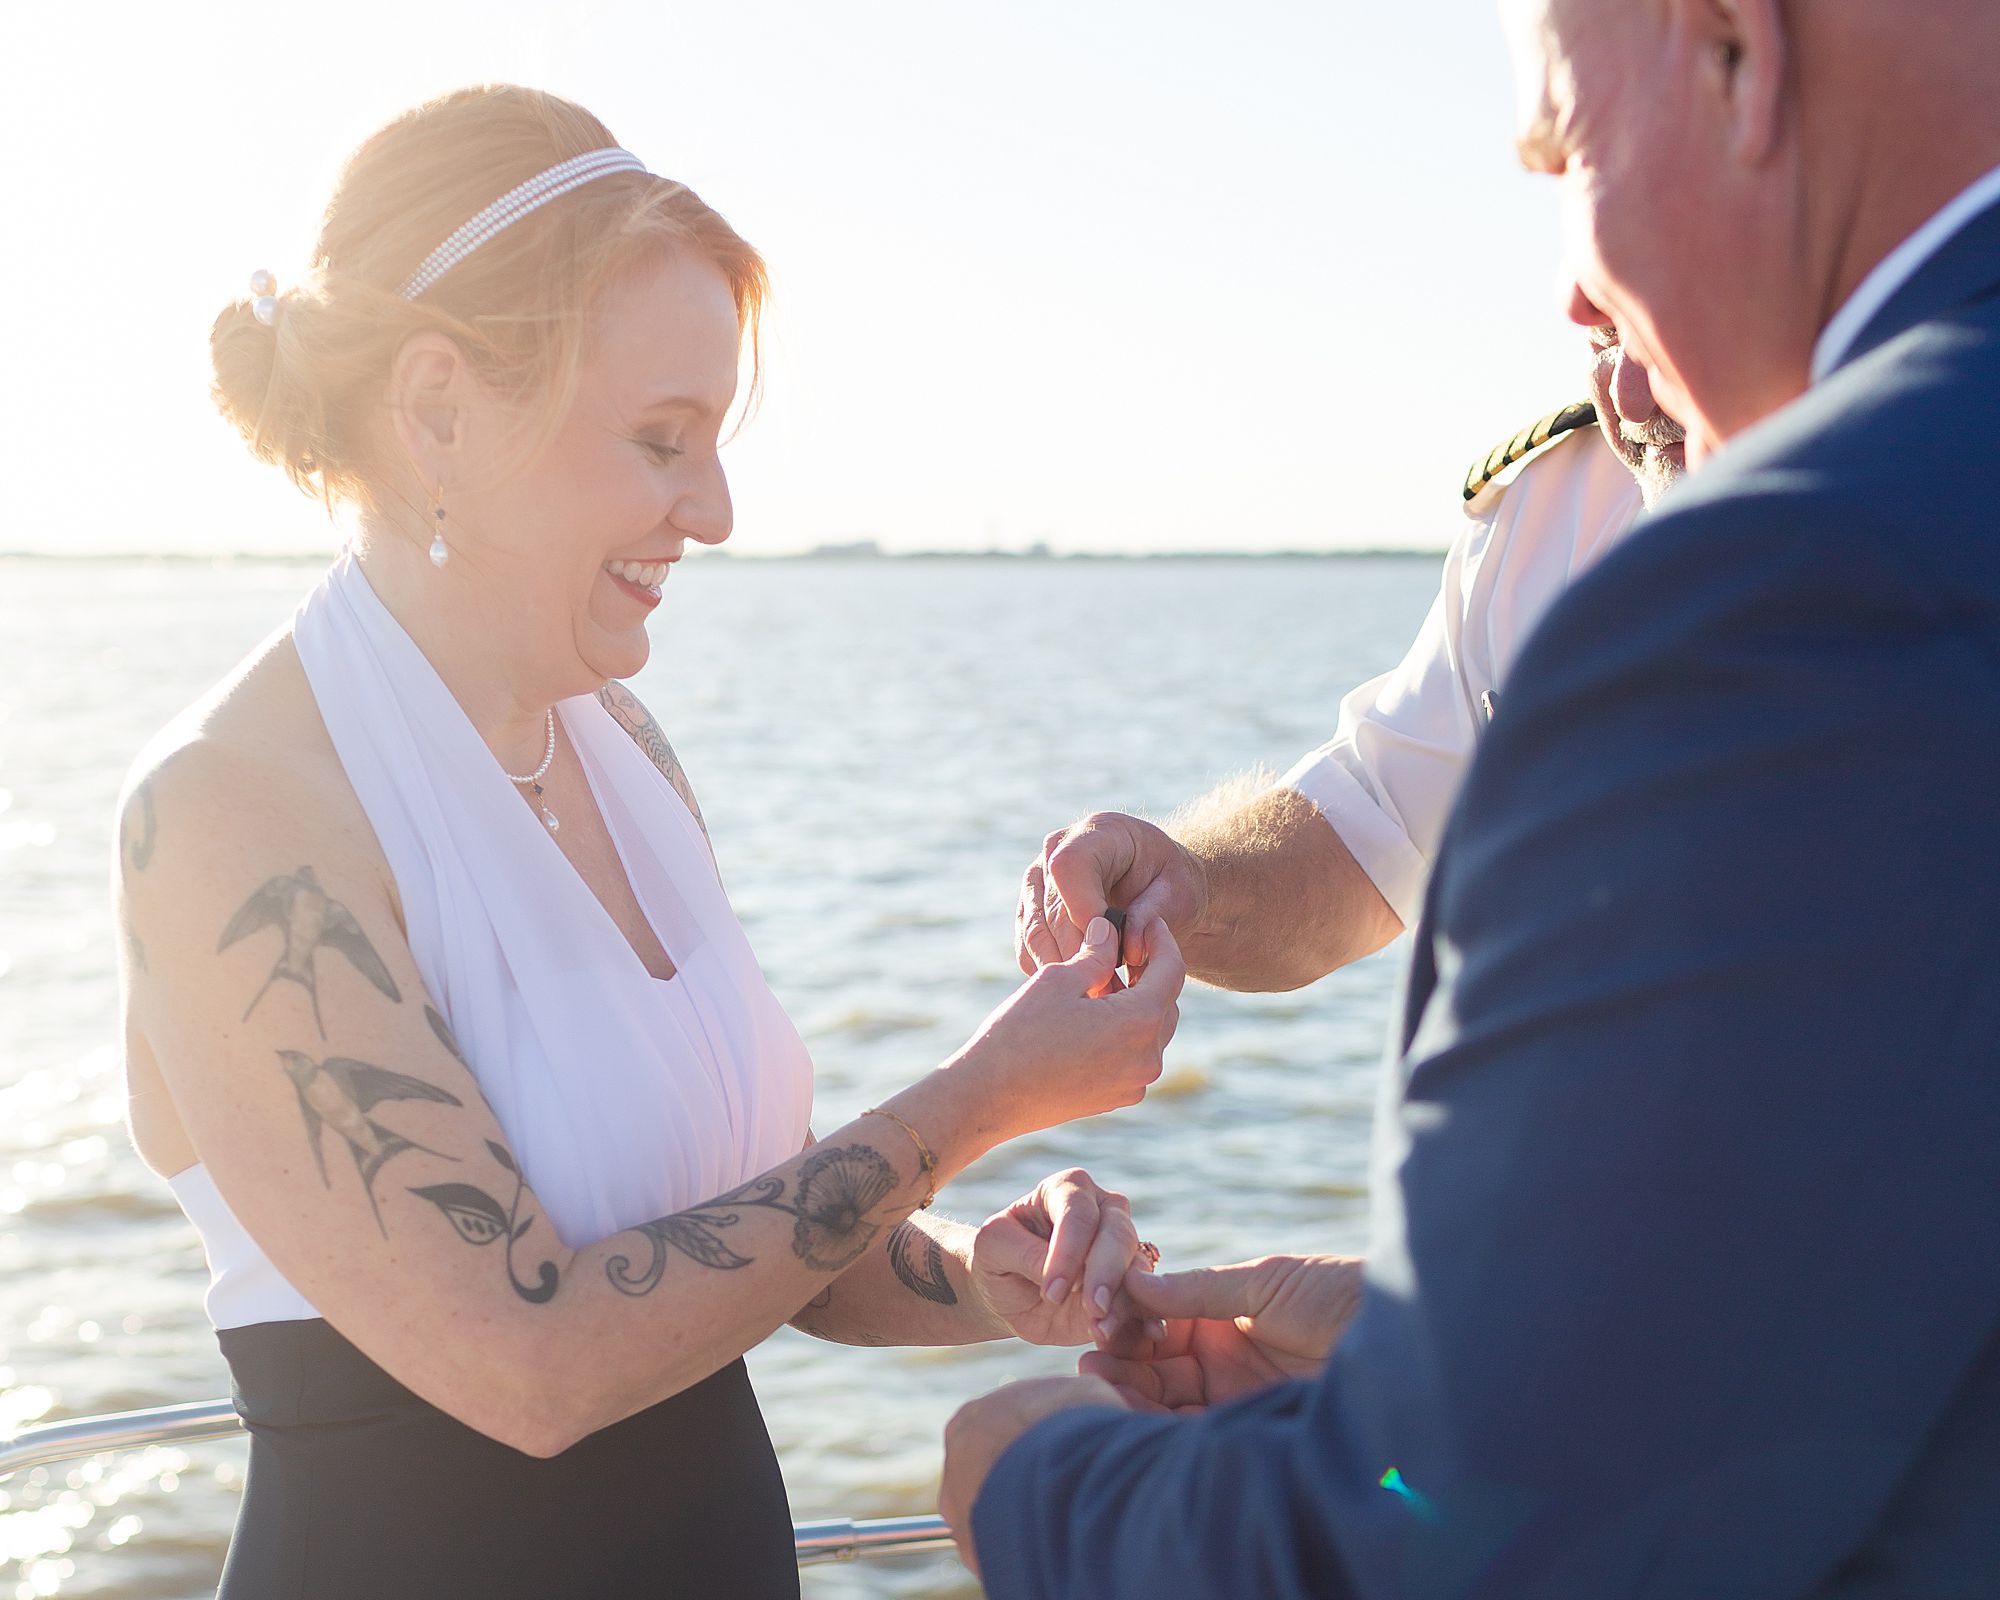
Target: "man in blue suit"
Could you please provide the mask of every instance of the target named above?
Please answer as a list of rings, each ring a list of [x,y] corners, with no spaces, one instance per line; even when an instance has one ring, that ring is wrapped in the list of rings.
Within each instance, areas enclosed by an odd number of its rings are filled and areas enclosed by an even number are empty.
[[[1376,1235],[1360,1311],[1318,1371],[1185,1416],[1129,1407],[1225,1395],[1263,1357],[1265,1376],[1314,1366],[1248,1269],[1154,1294],[1157,1309],[1202,1311],[1164,1362],[1095,1362],[1110,1375],[1014,1386],[965,1408],[949,1433],[943,1504],[993,1597],[1728,1599],[2000,1596],[2000,513],[2000,5],[1968,0],[1516,0],[1511,18],[1525,81],[1522,156],[1568,190],[1578,321],[1614,324],[1693,435],[1728,441],[1656,518],[1558,604],[1519,660],[1428,887],[1398,1038],[1398,1097],[1379,1129]]]

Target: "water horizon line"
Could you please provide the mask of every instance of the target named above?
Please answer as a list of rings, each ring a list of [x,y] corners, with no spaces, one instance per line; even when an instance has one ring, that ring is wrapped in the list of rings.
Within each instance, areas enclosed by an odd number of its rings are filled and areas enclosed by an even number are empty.
[[[835,546],[821,546],[806,550],[751,554],[722,550],[705,551],[696,559],[747,564],[814,562],[843,563],[930,561],[935,562],[996,561],[1062,563],[1111,563],[1385,559],[1442,559],[1448,552],[1445,546],[1376,546],[1332,549],[1296,548],[1140,551],[960,550],[859,550]],[[104,550],[68,551],[23,548],[0,550],[0,561],[94,562],[237,563],[304,564],[330,562],[339,552],[335,549],[300,551],[248,550]]]

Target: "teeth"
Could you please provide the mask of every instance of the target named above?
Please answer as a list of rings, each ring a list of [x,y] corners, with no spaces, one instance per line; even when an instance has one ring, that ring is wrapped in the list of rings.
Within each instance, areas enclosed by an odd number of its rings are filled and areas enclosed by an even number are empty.
[[[604,563],[605,570],[615,576],[643,587],[658,587],[664,580],[668,567],[666,562],[642,563],[614,560]]]

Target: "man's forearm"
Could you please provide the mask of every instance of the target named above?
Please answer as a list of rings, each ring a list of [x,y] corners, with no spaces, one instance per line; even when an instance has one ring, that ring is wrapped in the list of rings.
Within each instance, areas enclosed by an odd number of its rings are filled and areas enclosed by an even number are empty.
[[[970,1260],[975,1229],[970,1225],[920,1211],[897,1226],[791,1319],[792,1326],[827,1341],[855,1345],[959,1345],[1007,1337],[1008,1329],[989,1312],[971,1287]]]
[[[1167,824],[1168,831],[1192,854],[1205,880],[1206,902],[1200,926],[1186,931],[1180,941],[1191,975],[1214,986],[1241,991],[1295,990],[1389,943],[1403,930],[1400,920],[1313,803],[1294,790],[1261,786],[1261,780],[1238,780],[1196,803]]]

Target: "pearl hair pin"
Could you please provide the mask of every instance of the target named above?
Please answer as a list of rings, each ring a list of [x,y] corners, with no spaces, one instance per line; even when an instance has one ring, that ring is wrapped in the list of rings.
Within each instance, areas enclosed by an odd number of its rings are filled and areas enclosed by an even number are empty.
[[[275,326],[278,304],[275,297],[277,285],[273,273],[267,269],[258,269],[250,276],[250,287],[253,297],[252,312],[258,322],[266,326]]]

